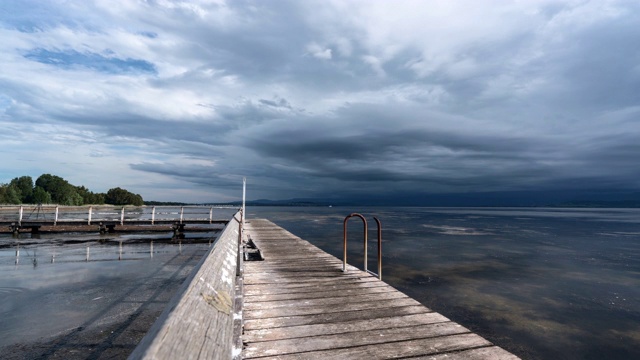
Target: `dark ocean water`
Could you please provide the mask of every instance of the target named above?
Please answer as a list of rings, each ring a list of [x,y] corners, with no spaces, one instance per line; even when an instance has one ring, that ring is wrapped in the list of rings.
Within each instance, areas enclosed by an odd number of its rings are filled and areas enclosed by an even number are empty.
[[[337,257],[342,258],[342,237],[344,217],[352,212],[362,213],[369,221],[369,269],[375,269],[376,237],[373,215],[383,222],[383,280],[424,304],[525,359],[640,359],[640,209],[484,208],[440,208],[252,207],[247,209],[247,218],[267,218]],[[362,222],[355,218],[349,221],[349,263],[362,268]]]

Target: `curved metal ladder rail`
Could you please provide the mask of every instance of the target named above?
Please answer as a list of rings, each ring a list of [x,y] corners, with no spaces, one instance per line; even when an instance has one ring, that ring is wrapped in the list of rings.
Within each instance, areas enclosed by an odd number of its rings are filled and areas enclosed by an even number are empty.
[[[346,273],[347,259],[347,224],[349,219],[353,217],[359,217],[363,221],[364,227],[364,271],[378,277],[380,281],[382,278],[382,252],[381,248],[382,244],[382,232],[381,223],[377,217],[373,217],[377,224],[378,249],[377,258],[378,272],[377,274],[368,270],[368,225],[365,217],[358,213],[353,213],[345,217],[343,224],[343,266],[342,271]]]

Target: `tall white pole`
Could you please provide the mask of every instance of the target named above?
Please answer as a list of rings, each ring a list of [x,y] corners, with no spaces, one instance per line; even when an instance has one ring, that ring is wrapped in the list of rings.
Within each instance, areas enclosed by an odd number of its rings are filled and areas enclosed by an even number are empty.
[[[242,210],[242,227],[244,230],[244,220],[246,216],[245,206],[246,196],[246,179],[247,178],[243,177],[243,191]]]

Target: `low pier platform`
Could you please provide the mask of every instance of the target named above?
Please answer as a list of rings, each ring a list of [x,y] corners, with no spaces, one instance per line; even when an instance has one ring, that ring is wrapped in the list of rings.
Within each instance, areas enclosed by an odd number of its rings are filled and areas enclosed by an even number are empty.
[[[225,206],[124,206],[102,205],[74,206],[46,205],[10,205],[0,207],[0,233],[12,233],[16,235],[22,232],[38,233],[43,232],[86,232],[97,231],[101,233],[112,232],[119,230],[126,231],[152,231],[156,230],[165,231],[167,226],[177,233],[184,233],[186,225],[214,225],[223,226],[227,224],[230,211],[235,211],[235,207]]]
[[[334,257],[267,220],[253,219],[246,222],[245,231],[261,251],[265,261],[244,261],[243,291],[244,295],[243,320],[244,325],[242,359],[378,359],[401,358],[450,359],[517,359],[519,358],[438,313],[434,312],[368,273],[349,265],[347,273],[342,273],[342,261]]]

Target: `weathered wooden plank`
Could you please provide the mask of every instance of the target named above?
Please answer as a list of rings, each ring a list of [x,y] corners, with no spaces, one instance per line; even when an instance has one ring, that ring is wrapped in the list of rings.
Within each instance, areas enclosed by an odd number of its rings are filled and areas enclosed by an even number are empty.
[[[245,331],[302,325],[325,324],[354,320],[382,318],[415,314],[428,313],[432,311],[420,305],[407,306],[389,307],[375,309],[368,309],[360,311],[353,311],[305,315],[287,316],[267,318],[249,319],[245,318],[244,325]]]
[[[487,359],[496,360],[515,360],[519,359],[518,357],[497,346],[491,346],[487,347],[484,347],[460,351],[434,355],[415,357],[411,359],[440,360],[483,360]]]
[[[272,328],[253,330],[245,330],[244,336],[244,340],[249,342],[268,341],[327,335],[342,334],[360,331],[394,328],[400,328],[418,325],[424,325],[451,321],[445,317],[435,312],[400,316],[393,316],[372,318],[365,313],[366,318],[362,319],[330,323]]]
[[[333,349],[320,351],[291,353],[284,355],[262,357],[261,359],[268,360],[320,359],[327,360],[368,360],[402,358],[407,357],[425,356],[433,354],[439,354],[461,350],[491,345],[491,343],[476,334],[467,333],[457,335],[402,341]],[[250,359],[250,357],[245,357],[245,359]]]
[[[325,283],[327,282],[312,282],[290,283],[268,284],[261,283],[257,284],[251,284],[245,287],[245,294],[249,296],[266,295],[302,293],[322,291],[323,288],[329,289],[326,291],[336,291],[350,288],[364,288],[377,287],[375,283],[361,282],[359,278],[354,281],[344,281]]]
[[[269,262],[263,265],[254,265],[261,261],[254,261],[251,265],[247,266],[247,273],[261,273],[267,271],[282,271],[288,273],[299,273],[331,270],[336,271],[342,271],[342,263],[338,263],[333,259],[330,261],[316,261],[312,262],[294,261],[288,263],[270,264]],[[356,270],[356,268],[351,268],[351,270]]]
[[[362,277],[362,274],[352,273],[345,273],[338,271],[324,270],[326,271],[302,272],[271,271],[268,271],[261,273],[252,274],[251,279],[260,279],[264,281],[271,279],[275,282],[284,281],[288,281],[292,282],[298,280],[322,278],[344,278],[345,276],[358,277]]]
[[[272,270],[279,269],[287,271],[307,271],[314,268],[326,269],[329,266],[334,266],[337,268],[341,267],[342,263],[337,261],[338,260],[334,258],[330,259],[310,259],[304,262],[302,258],[284,262],[277,262],[270,259],[266,262],[259,261],[249,262],[247,268],[250,272],[253,271]]]
[[[310,267],[303,263],[296,263],[274,266],[248,266],[246,272],[255,276],[266,273],[276,273],[280,272],[293,276],[306,273],[328,272],[335,273],[341,273],[345,274],[342,270],[341,264],[338,264],[334,262],[328,262],[324,263],[312,263]],[[354,272],[358,273],[358,269],[350,266],[347,270],[346,274]],[[256,261],[252,263],[257,263],[260,261]]]
[[[248,296],[286,294],[317,292],[319,288],[317,284],[299,283],[291,283],[289,284],[279,284],[277,288],[270,284],[254,284],[245,286],[245,296]],[[324,285],[321,289],[327,289],[327,291],[332,291],[347,290],[355,288],[365,288],[386,287],[387,285],[372,277],[373,278],[366,278],[356,279],[353,281],[342,281],[338,283]]]
[[[369,302],[385,300],[393,300],[397,299],[408,298],[405,294],[395,291],[397,292],[388,292],[377,294],[371,294],[356,296],[325,297],[299,300],[281,300],[273,301],[247,302],[244,307],[245,311],[272,309],[299,307],[315,307],[334,306],[341,307],[352,303]]]
[[[446,322],[424,325],[416,325],[409,330],[405,328],[392,328],[371,330],[340,334],[320,335],[302,339],[298,338],[249,343],[244,350],[244,358],[279,355],[345,348],[376,344],[429,338],[468,333],[467,329],[453,322]]]
[[[338,282],[348,278],[357,279],[367,277],[372,277],[370,274],[350,272],[352,273],[325,273],[321,276],[313,277],[302,277],[298,278],[294,277],[278,277],[277,275],[269,276],[265,275],[257,276],[247,276],[245,284],[251,285],[254,284],[271,284],[292,283],[305,283]]]
[[[301,300],[334,297],[354,297],[369,294],[392,293],[397,293],[397,290],[389,286],[380,286],[376,287],[367,287],[359,288],[355,287],[338,289],[337,290],[331,289],[323,290],[318,288],[314,291],[274,294],[268,294],[254,295],[250,296],[250,301],[255,303],[260,302],[287,300]]]
[[[409,298],[374,301],[351,303],[340,306],[331,305],[319,306],[301,306],[293,308],[287,308],[285,312],[281,309],[247,310],[243,311],[246,319],[268,318],[286,316],[309,315],[342,312],[369,310],[396,307],[421,305],[416,300]],[[245,306],[249,303],[245,300]]]

